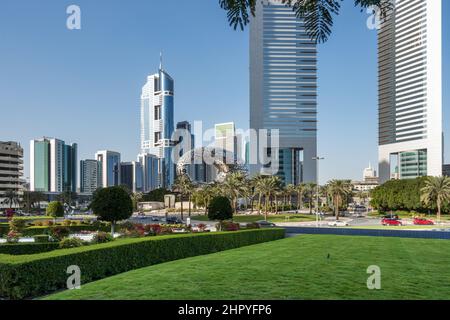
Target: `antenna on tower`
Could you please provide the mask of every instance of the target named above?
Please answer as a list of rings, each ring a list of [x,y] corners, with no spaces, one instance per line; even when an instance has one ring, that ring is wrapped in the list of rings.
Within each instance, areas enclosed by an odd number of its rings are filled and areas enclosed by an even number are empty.
[[[161,50],[160,53],[160,66],[159,68],[162,72],[163,68],[163,54]]]

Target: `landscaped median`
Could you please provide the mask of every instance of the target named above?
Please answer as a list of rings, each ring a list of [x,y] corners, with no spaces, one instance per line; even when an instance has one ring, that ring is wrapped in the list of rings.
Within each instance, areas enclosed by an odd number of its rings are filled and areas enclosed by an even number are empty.
[[[68,278],[67,269],[71,266],[78,266],[81,271],[81,282],[84,284],[88,282],[131,270],[169,261],[217,252],[240,247],[281,239],[285,236],[285,229],[260,229],[232,232],[206,233],[196,234],[163,236],[147,238],[125,239],[107,243],[70,249],[66,249],[33,255],[17,256],[0,254],[0,298],[19,299],[34,297],[65,288]]]

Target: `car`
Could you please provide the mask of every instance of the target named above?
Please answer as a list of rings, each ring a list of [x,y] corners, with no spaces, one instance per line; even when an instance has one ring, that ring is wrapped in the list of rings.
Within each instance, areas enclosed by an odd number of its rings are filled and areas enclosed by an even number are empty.
[[[335,220],[337,221],[335,221],[328,223],[328,226],[333,227],[345,227],[350,225],[347,222],[343,221]]]
[[[167,217],[166,219],[166,223],[169,224],[183,224],[183,222],[180,218],[176,217]]]
[[[388,214],[390,215],[386,215],[382,218],[385,219],[390,219],[399,220],[399,216],[396,214]]]
[[[277,226],[273,223],[268,221],[262,220],[258,221],[255,222],[262,228],[276,227]]]
[[[385,218],[381,222],[383,226],[401,226],[403,225],[401,221],[397,219]]]
[[[431,220],[430,220],[423,218],[415,218],[414,221],[414,225],[434,225],[434,222]]]

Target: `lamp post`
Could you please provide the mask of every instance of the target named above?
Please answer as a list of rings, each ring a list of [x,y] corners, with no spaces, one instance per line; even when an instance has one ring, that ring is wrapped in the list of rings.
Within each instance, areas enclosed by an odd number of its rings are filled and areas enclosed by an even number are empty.
[[[320,190],[319,179],[319,166],[320,160],[324,160],[326,158],[320,157],[313,157],[312,159],[316,161],[316,184],[317,188],[316,195],[316,227],[319,227],[319,194]]]

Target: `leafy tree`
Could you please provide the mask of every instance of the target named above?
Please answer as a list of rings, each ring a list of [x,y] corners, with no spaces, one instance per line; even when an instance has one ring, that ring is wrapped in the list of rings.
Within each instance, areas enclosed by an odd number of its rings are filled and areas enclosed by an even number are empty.
[[[163,188],[158,188],[160,189],[156,189],[142,196],[142,201],[147,202],[163,202],[165,201],[164,197],[168,194],[170,194],[172,193],[168,190]]]
[[[50,202],[46,210],[46,214],[49,216],[53,217],[56,222],[56,217],[64,217],[64,212],[65,214],[64,207],[61,202],[57,201],[52,201],[54,202]]]
[[[91,208],[100,221],[104,221],[111,222],[111,234],[114,234],[115,224],[119,221],[125,220],[131,217],[133,210],[132,200],[129,194],[121,187],[110,187],[97,190],[93,196],[93,200],[91,204]]]
[[[281,181],[279,177],[275,176],[262,176],[262,177],[258,179],[255,187],[257,191],[261,194],[259,195],[264,195],[265,207],[265,219],[267,222],[268,213],[269,209],[268,207],[271,197],[273,196],[280,190],[281,186]]]
[[[230,201],[227,197],[222,196],[218,196],[218,197],[213,198],[210,203],[208,209],[208,218],[211,220],[217,220],[221,221],[228,220],[232,219],[233,215],[233,210],[231,206]]]
[[[437,208],[437,219],[439,223],[441,220],[441,211],[442,205],[446,202],[448,203],[450,199],[450,177],[428,177],[425,181],[425,186],[421,190],[421,199],[426,205],[431,203],[436,204]]]
[[[292,8],[298,18],[304,19],[307,33],[313,41],[320,42],[326,42],[331,34],[333,23],[333,15],[337,15],[340,13],[341,3],[342,0],[281,0],[281,2]],[[220,7],[227,11],[227,17],[230,25],[236,30],[239,26],[242,30],[250,21],[250,17],[255,15],[256,3],[259,0],[219,0]],[[388,12],[393,8],[393,0],[354,0],[355,6],[360,7],[362,10],[374,6],[380,10],[381,17],[385,17]]]

